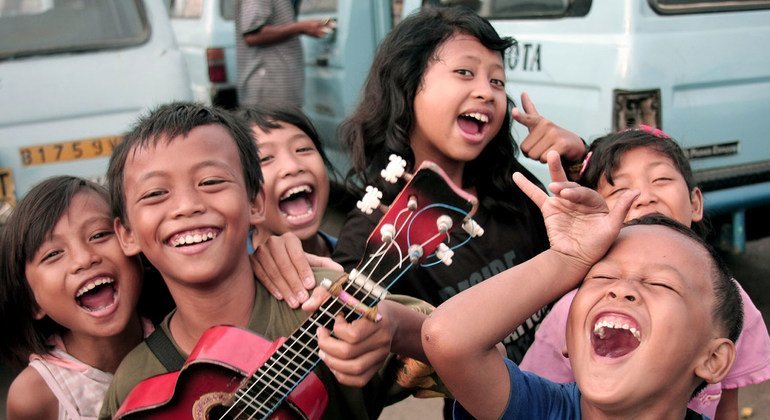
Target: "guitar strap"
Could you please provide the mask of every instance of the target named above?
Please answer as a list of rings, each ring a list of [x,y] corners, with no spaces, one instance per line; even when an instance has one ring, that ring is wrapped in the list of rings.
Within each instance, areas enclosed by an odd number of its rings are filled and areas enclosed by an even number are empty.
[[[178,371],[182,368],[185,361],[185,359],[178,351],[162,328],[157,327],[145,340],[149,348],[165,368],[170,372]]]

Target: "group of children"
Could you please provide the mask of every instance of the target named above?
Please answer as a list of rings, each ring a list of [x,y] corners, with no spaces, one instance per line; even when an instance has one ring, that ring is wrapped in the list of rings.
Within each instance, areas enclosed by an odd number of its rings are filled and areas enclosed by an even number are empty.
[[[486,20],[463,8],[427,8],[403,20],[380,44],[359,105],[341,127],[340,138],[351,150],[353,166],[346,180],[352,190],[375,184],[392,200],[400,187],[378,180],[390,154],[402,155],[411,171],[426,159],[437,163],[459,187],[479,197],[476,219],[486,233],[456,251],[452,266],[415,267],[391,290],[407,296],[393,296],[378,304],[381,321],[336,319],[332,332],[320,327],[316,336],[322,363],[315,369],[330,399],[325,418],[376,418],[384,406],[429,383],[442,382],[459,403],[448,406],[457,416],[523,418],[683,418],[699,414],[728,418],[737,415],[737,388],[770,379],[770,339],[757,310],[706,243],[688,227],[703,218],[703,201],[681,149],[664,133],[640,127],[594,140],[588,151],[579,137],[539,116],[526,94],[518,111],[505,91],[504,53],[513,40],[501,38]],[[84,179],[62,176],[41,183],[21,200],[0,238],[0,311],[7,340],[1,347],[4,358],[28,365],[10,386],[8,418],[111,418],[136,383],[171,370],[142,337],[161,335],[183,359],[209,327],[224,324],[247,328],[270,340],[288,336],[321,304],[320,279],[340,277],[336,267],[310,270],[297,245],[312,254],[330,256],[348,271],[363,257],[364,242],[382,214],[349,213],[338,240],[319,230],[329,195],[328,164],[312,124],[299,110],[277,106],[240,110],[238,114],[190,103],[167,104],[140,118],[113,153],[108,170],[109,191]],[[528,157],[548,162],[551,172],[550,195],[516,160],[518,150],[510,132],[513,118],[531,130],[520,147]],[[161,319],[141,305],[163,296],[164,285],[174,307]],[[428,381],[416,380],[427,372],[423,361],[437,373]],[[574,183],[561,168],[578,167]],[[468,234],[451,233],[450,242],[462,243]],[[276,234],[295,234],[274,247]]]

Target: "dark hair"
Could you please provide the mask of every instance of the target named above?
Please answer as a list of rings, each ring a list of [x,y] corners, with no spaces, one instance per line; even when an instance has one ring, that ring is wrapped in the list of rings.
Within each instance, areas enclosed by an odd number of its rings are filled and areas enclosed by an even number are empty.
[[[167,144],[179,136],[185,136],[196,127],[213,124],[221,125],[230,133],[238,150],[248,197],[253,200],[259,191],[262,181],[262,175],[256,145],[249,128],[242,119],[225,110],[196,103],[174,102],[157,108],[140,117],[121,143],[114,150],[110,160],[107,175],[110,191],[113,216],[119,218],[124,224],[128,224],[125,213],[124,168],[129,155],[138,149],[157,145],[163,142]]]
[[[244,108],[237,111],[237,115],[243,118],[247,123],[255,125],[268,134],[271,130],[280,128],[282,124],[289,124],[298,128],[302,131],[310,138],[318,152],[329,174],[335,178],[336,172],[325,152],[323,146],[321,139],[313,123],[300,108],[293,105],[285,104],[278,104],[276,105],[257,105]]]
[[[501,38],[488,21],[466,7],[426,7],[402,20],[382,41],[375,56],[357,108],[340,126],[340,139],[351,152],[352,167],[345,180],[351,190],[361,190],[364,185],[374,185],[392,197],[398,189],[384,183],[379,177],[379,171],[387,166],[389,154],[401,155],[408,163],[407,170],[414,170],[415,158],[411,149],[409,136],[414,126],[414,100],[430,62],[437,59],[436,52],[443,43],[458,34],[467,34],[476,38],[488,49],[498,52],[504,60],[504,53],[515,41],[509,37]],[[495,211],[498,206],[510,212],[521,211],[528,213],[528,199],[522,194],[514,194],[517,188],[511,179],[513,171],[522,172],[535,183],[540,184],[516,159],[518,149],[511,133],[510,109],[514,106],[511,98],[507,96],[507,110],[500,130],[478,157],[465,165],[463,186],[476,186],[479,198]]]
[[[689,161],[680,147],[672,138],[659,137],[648,131],[641,129],[631,129],[606,135],[596,139],[591,143],[588,152],[592,153],[587,165],[579,180],[579,184],[595,190],[602,175],[610,185],[615,185],[611,174],[619,167],[622,156],[630,150],[642,147],[650,148],[670,158],[685,180],[688,190],[692,191],[696,187]]]
[[[625,153],[637,148],[649,148],[671,159],[675,167],[682,174],[688,190],[691,192],[697,187],[692,172],[689,161],[680,147],[673,138],[659,136],[650,131],[643,129],[631,129],[605,135],[594,140],[587,151],[591,154],[585,168],[578,181],[583,186],[596,190],[602,176],[610,185],[614,185],[612,173],[619,168],[621,159]],[[707,224],[705,220],[692,223],[692,229],[703,237],[709,229]]]
[[[70,176],[57,176],[38,183],[20,200],[8,219],[0,240],[0,315],[4,328],[3,334],[5,343],[2,347],[2,357],[14,364],[25,365],[30,353],[42,354],[48,351],[47,339],[51,334],[64,332],[65,328],[47,317],[40,320],[35,320],[35,315],[39,308],[26,277],[26,264],[31,261],[40,247],[48,238],[59,220],[66,212],[75,196],[80,192],[93,191],[108,204],[108,192],[103,186],[84,179]]]
[[[714,248],[710,245],[698,234],[686,226],[668,217],[657,214],[650,214],[630,221],[624,226],[647,225],[658,225],[667,227],[689,238],[703,248],[710,257],[712,287],[715,297],[712,306],[712,317],[721,328],[722,335],[735,343],[740,335],[743,325],[743,302],[736,281],[732,276],[728,267]],[[707,385],[703,382],[695,390],[692,396],[694,396]]]

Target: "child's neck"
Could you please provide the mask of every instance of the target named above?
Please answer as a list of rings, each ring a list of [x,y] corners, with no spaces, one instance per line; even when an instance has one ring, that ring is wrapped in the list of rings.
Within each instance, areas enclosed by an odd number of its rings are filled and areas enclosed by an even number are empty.
[[[101,337],[87,336],[70,332],[64,333],[62,337],[67,353],[84,363],[101,371],[114,373],[124,357],[143,340],[143,329],[141,319],[137,313],[127,325],[125,330],[115,336],[107,337]]]
[[[255,281],[253,273],[247,259],[244,259],[245,263],[241,262],[231,276],[226,279],[211,283],[210,287],[191,287],[178,284],[169,284],[169,288],[177,308],[170,321],[170,330],[175,342],[185,353],[189,354],[204,331],[213,326],[223,324],[246,327],[249,321],[254,304],[255,292]]]
[[[322,236],[318,233],[317,233],[306,239],[301,241],[303,249],[306,253],[314,254],[315,255],[325,257],[331,257],[331,252],[326,242]]]
[[[676,398],[672,395],[660,395],[656,396],[655,401],[649,401],[639,404],[635,407],[629,407],[612,411],[593,406],[581,397],[581,418],[585,420],[623,420],[627,419],[642,420],[679,420],[684,419],[687,409],[686,398]]]

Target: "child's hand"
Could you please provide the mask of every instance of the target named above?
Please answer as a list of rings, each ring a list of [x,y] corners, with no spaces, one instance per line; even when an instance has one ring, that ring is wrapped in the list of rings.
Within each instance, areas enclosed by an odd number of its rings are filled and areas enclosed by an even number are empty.
[[[580,159],[585,152],[585,146],[582,139],[576,134],[557,125],[543,117],[538,113],[528,94],[524,92],[521,96],[521,109],[514,107],[511,113],[513,119],[528,128],[529,133],[520,145],[520,149],[527,157],[545,163],[548,151],[554,150],[567,159],[572,161]]]
[[[289,232],[279,236],[271,236],[256,248],[250,259],[253,271],[257,277],[276,299],[280,300],[285,299],[292,308],[296,308],[309,297],[308,291],[316,286],[314,276],[311,267],[324,267],[342,271],[342,267],[335,263],[330,259],[307,254],[303,250],[300,240],[293,233]]]
[[[350,386],[361,387],[368,383],[381,367],[390,352],[394,331],[388,317],[384,313],[381,321],[376,323],[365,318],[361,318],[349,323],[340,314],[336,317],[332,335],[328,330],[322,327],[318,328],[318,337],[319,353],[323,361],[330,369],[340,383]]]
[[[519,173],[513,175],[514,181],[521,189],[540,209],[544,218],[552,250],[572,258],[588,268],[602,257],[617,236],[632,202],[639,195],[638,191],[630,191],[623,194],[612,210],[608,209],[605,201],[598,192],[581,186],[573,182],[560,181],[551,183],[548,188],[554,195],[550,197]],[[557,152],[550,152],[547,157],[552,176],[559,178],[560,161]]]

